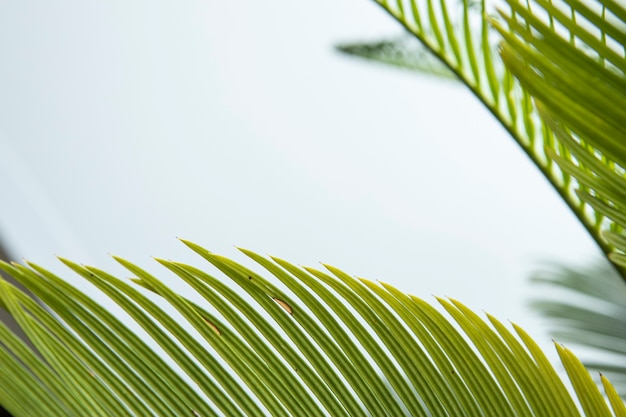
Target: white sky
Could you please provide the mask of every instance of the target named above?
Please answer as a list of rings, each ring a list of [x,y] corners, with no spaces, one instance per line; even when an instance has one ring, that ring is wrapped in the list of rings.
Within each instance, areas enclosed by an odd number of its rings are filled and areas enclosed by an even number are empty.
[[[221,2],[212,1],[59,1],[0,2],[0,181],[4,190],[0,206],[0,235],[18,259],[24,257],[57,271],[65,271],[51,256],[57,254],[117,272],[121,271],[108,256],[109,251],[160,272],[148,257],[152,255],[203,264],[174,238],[188,238],[214,251],[243,261],[233,244],[309,266],[323,260],[359,276],[387,281],[407,292],[426,298],[433,294],[455,297],[472,307],[521,324],[549,350],[549,339],[525,305],[532,290],[525,280],[540,260],[585,262],[598,252],[580,225],[514,143],[472,96],[456,84],[343,57],[333,51],[334,43],[398,35],[399,29],[373,2],[362,0],[291,2],[286,0]]]

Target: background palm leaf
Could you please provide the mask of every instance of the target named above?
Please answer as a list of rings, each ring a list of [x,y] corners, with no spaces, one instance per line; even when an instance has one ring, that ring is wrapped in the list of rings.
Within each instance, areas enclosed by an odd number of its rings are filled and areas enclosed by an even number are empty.
[[[70,268],[102,290],[141,326],[152,339],[149,345],[91,299],[38,265],[4,264],[0,266],[45,303],[49,312],[11,284],[1,282],[0,300],[3,308],[10,310],[41,354],[39,358],[3,325],[0,329],[2,339],[0,377],[7,382],[0,385],[0,403],[17,416],[204,415],[425,415],[578,415],[579,405],[586,415],[622,415],[626,410],[607,381],[606,393],[613,400],[609,406],[580,362],[565,347],[556,346],[581,403],[576,402],[534,342],[516,325],[513,333],[491,316],[485,322],[456,300],[437,299],[451,319],[422,300],[387,285],[354,278],[329,265],[325,271],[297,267],[278,258],[267,259],[247,250],[243,252],[283,284],[278,286],[238,263],[211,253],[190,242],[184,242],[230,279],[231,286],[196,268],[171,261],[157,260],[177,277],[195,289],[199,302],[183,297],[155,277],[128,261],[116,258],[134,276],[133,281],[161,297],[160,301],[130,284],[100,270],[62,260]],[[150,344],[159,346],[176,365],[164,362]],[[234,283],[247,294],[245,298],[231,288]]]
[[[532,277],[533,282],[559,288],[558,296],[539,296],[530,304],[533,308],[549,320],[551,333],[556,339],[567,342],[571,342],[590,348],[595,359],[582,359],[585,366],[608,375],[620,392],[626,392],[626,367],[622,365],[626,360],[626,289],[620,276],[610,264],[602,260],[584,268],[575,268],[557,264],[548,265]]]
[[[412,36],[405,35],[390,39],[372,42],[345,43],[336,46],[337,50],[345,54],[410,70],[425,74],[431,74],[445,79],[458,80],[456,75],[447,67],[442,63],[440,59],[431,52],[421,43]]]

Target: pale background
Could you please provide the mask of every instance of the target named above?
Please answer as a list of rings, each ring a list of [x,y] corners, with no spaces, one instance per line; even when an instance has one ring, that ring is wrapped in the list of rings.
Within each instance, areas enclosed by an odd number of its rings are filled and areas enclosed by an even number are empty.
[[[539,320],[525,305],[534,291],[526,279],[542,260],[583,263],[597,255],[597,249],[565,205],[513,142],[473,97],[458,84],[342,57],[332,49],[336,43],[398,35],[400,28],[371,1],[357,0],[293,2],[288,0],[219,2],[213,1],[0,1],[0,181],[3,191],[0,203],[0,236],[17,259],[26,258],[69,276],[53,257],[57,254],[124,274],[107,253],[123,256],[167,277],[150,259],[152,255],[203,264],[175,238],[191,239],[213,251],[245,261],[233,244],[309,266],[323,260],[359,276],[387,281],[405,291],[427,298],[432,294],[455,297],[474,308],[520,323],[549,350],[550,341]]]

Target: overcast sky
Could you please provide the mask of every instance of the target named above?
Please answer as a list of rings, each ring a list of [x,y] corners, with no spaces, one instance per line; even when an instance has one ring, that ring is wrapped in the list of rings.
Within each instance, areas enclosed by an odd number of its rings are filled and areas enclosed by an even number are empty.
[[[398,35],[400,29],[373,2],[364,0],[290,1],[69,1],[0,2],[0,181],[4,191],[0,206],[0,236],[18,259],[25,257],[57,271],[64,271],[53,258],[54,254],[120,272],[107,253],[117,254],[157,272],[150,255],[202,264],[175,237],[188,238],[216,252],[242,260],[233,244],[309,266],[323,260],[359,276],[386,281],[417,296],[446,295],[524,326],[546,347],[551,343],[525,305],[532,291],[525,281],[542,260],[586,262],[598,251],[568,209],[508,136],[461,85],[344,57],[333,51],[334,43]]]

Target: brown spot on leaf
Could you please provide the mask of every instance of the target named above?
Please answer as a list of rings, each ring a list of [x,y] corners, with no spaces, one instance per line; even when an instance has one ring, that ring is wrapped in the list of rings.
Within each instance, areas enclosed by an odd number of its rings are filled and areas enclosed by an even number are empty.
[[[204,317],[202,317],[204,320],[212,329],[218,336],[221,336],[221,331],[211,322],[206,318]]]
[[[293,309],[285,302],[275,297],[273,297],[273,300],[278,304],[286,311],[290,314],[293,314]]]

